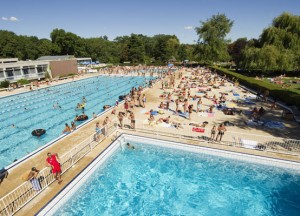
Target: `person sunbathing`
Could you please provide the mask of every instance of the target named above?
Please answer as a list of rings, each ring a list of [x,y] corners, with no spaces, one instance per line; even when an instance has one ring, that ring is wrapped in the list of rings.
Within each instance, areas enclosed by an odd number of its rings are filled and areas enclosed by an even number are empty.
[[[161,123],[164,122],[168,124],[170,124],[170,116],[169,116],[165,118],[161,118],[157,121]]]

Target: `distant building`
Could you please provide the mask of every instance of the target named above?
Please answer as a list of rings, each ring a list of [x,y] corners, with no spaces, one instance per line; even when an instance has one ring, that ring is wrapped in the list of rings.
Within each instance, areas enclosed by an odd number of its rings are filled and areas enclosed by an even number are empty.
[[[28,60],[30,61],[20,61],[16,58],[10,58],[0,59],[0,81],[7,80],[11,82],[16,82],[21,79],[33,80],[45,78],[46,71],[49,75],[52,78],[60,76],[66,76],[70,74],[78,74],[78,69],[77,65],[84,63],[85,64],[92,64],[92,59],[87,57],[88,58],[76,58],[71,55],[63,55],[61,56],[43,56],[34,61]]]
[[[78,72],[77,64],[77,60],[74,56],[70,55],[64,55],[60,56],[43,56],[37,59],[38,61],[40,60],[49,62],[49,65],[51,73],[51,77],[64,76],[66,76],[70,74],[77,74]]]
[[[8,80],[11,82],[15,82],[21,79],[27,79],[29,80],[43,78],[45,77],[45,73],[48,72],[49,66],[49,62],[45,61],[20,61],[19,62],[17,58],[8,58],[4,59],[0,59],[0,81]]]

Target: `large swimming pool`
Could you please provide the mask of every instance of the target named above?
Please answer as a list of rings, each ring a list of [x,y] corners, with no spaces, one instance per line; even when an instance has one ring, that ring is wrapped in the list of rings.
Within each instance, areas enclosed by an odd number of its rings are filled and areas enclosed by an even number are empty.
[[[73,182],[67,187],[68,193],[63,192],[38,215],[66,215],[70,216],[93,215],[220,215],[224,216],[241,215],[257,216],[262,215],[300,215],[300,182],[299,163],[296,170],[264,165],[260,162],[254,163],[217,156],[207,153],[212,150],[206,150],[196,147],[183,147],[179,150],[169,146],[174,144],[169,144],[158,140],[143,142],[144,138],[137,141],[125,139],[121,145],[117,144],[116,150],[103,162],[94,161],[89,167],[89,171],[83,173],[78,177],[83,179]],[[238,157],[256,161],[255,157],[238,154]],[[273,164],[272,160],[259,158],[267,164]],[[127,141],[136,148],[132,149],[126,146]],[[158,145],[168,146],[167,149]],[[57,212],[51,212],[54,208]],[[221,150],[218,154],[223,154]],[[151,142],[156,144],[152,146]],[[281,164],[281,161],[275,163]]]
[[[99,76],[91,78],[51,87],[30,92],[12,96],[0,98],[0,169],[9,165],[15,160],[17,160],[32,152],[36,149],[55,139],[61,135],[65,122],[70,125],[77,113],[79,116],[83,111],[76,108],[77,103],[81,103],[83,95],[87,100],[85,107],[85,112],[91,119],[93,111],[97,114],[103,112],[103,105],[114,105],[119,96],[129,92],[133,86],[145,85],[145,80],[148,77],[124,76]],[[46,129],[46,134],[38,138],[31,135],[32,130],[42,128]],[[78,125],[83,122],[77,122]],[[14,123],[15,127],[11,127]]]

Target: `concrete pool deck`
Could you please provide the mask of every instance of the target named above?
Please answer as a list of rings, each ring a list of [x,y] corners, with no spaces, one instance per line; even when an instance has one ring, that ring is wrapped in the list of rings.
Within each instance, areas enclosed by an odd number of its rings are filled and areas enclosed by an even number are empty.
[[[143,122],[150,116],[144,113],[145,109],[157,109],[160,102],[165,100],[159,97],[164,92],[172,91],[172,89],[161,90],[159,81],[151,88],[145,90],[147,101],[146,108],[141,108],[135,107],[134,110],[136,121],[136,127],[145,129],[153,132],[153,134],[145,134],[138,130],[125,130],[117,129],[121,132],[129,133],[146,136],[153,138],[159,138],[178,142],[178,138],[156,135],[154,131],[164,131],[169,133],[180,134],[187,136],[200,136],[204,135],[210,137],[210,130],[212,125],[220,123],[227,120],[235,123],[236,126],[227,127],[227,131],[224,136],[224,140],[232,140],[231,134],[238,134],[242,137],[253,134],[258,135],[257,138],[263,137],[270,138],[278,136],[284,136],[299,139],[299,134],[300,128],[298,124],[294,122],[284,121],[287,129],[286,131],[271,129],[266,130],[261,127],[249,127],[244,124],[245,116],[227,116],[220,112],[216,111],[214,117],[205,117],[192,113],[192,121],[172,114],[174,112],[165,110],[165,114],[160,115],[156,118],[171,116],[171,121],[179,122],[184,127],[178,129],[172,128],[168,128],[157,126],[153,127],[148,125]],[[8,177],[4,179],[0,186],[0,195],[1,197],[8,193],[18,186],[23,183],[22,177],[34,166],[40,169],[45,167],[45,161],[47,152],[57,153],[61,155],[73,148],[77,144],[93,134],[95,130],[95,122],[99,121],[101,125],[106,116],[110,116],[111,120],[117,118],[109,112],[95,119],[91,122],[62,139],[46,149],[38,153],[21,164],[8,173]],[[17,213],[17,215],[32,215],[36,212],[53,197],[69,182],[81,171],[115,139],[115,133],[107,138],[91,152],[79,161],[75,166],[70,169],[62,176],[63,181],[60,186],[55,182]],[[209,143],[182,139],[180,142],[221,149],[277,158],[300,162],[300,158],[297,156],[256,150],[223,145],[216,143]],[[206,127],[204,133],[199,133],[192,131],[192,126],[189,126],[190,121],[199,123],[205,121],[209,123]],[[277,109],[270,112],[267,118],[283,121],[280,117],[282,110]],[[215,93],[232,89],[233,87],[240,94],[251,94],[242,92],[244,90],[234,87],[229,82],[225,88],[215,90]],[[211,103],[203,98],[203,106],[208,107]],[[120,104],[116,111],[123,111],[123,104]],[[174,103],[170,103],[170,109],[175,109]],[[249,110],[249,107],[241,107],[241,109]],[[130,124],[126,117],[125,122],[126,125]],[[196,101],[191,101],[195,108]],[[176,79],[176,87],[180,80]],[[183,71],[188,76],[190,72]],[[91,74],[92,77],[100,74]],[[91,75],[84,77],[85,79]],[[66,82],[68,80],[61,80]],[[9,94],[13,92],[6,92]]]

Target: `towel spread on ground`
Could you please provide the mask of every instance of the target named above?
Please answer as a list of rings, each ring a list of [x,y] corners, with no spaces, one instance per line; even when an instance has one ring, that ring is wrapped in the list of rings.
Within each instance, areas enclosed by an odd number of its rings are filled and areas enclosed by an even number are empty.
[[[250,105],[255,105],[256,103],[252,101],[246,100],[245,99],[244,103]]]
[[[282,122],[270,121],[266,123],[265,122],[265,126],[269,128],[277,129],[281,129],[285,128],[285,126]]]
[[[143,109],[141,110],[140,111],[141,114],[146,114],[147,113],[147,109]]]
[[[239,97],[240,95],[237,93],[233,93],[233,96]]]
[[[214,113],[208,113],[207,116],[210,117],[214,117]]]
[[[241,138],[241,142],[243,146],[243,147],[253,149],[255,149],[258,143],[257,141],[242,139]]]
[[[196,127],[193,127],[192,130],[194,132],[199,132],[204,133],[205,129]]]
[[[200,112],[199,111],[198,116],[203,117],[207,117],[208,115],[208,113],[204,112]]]

